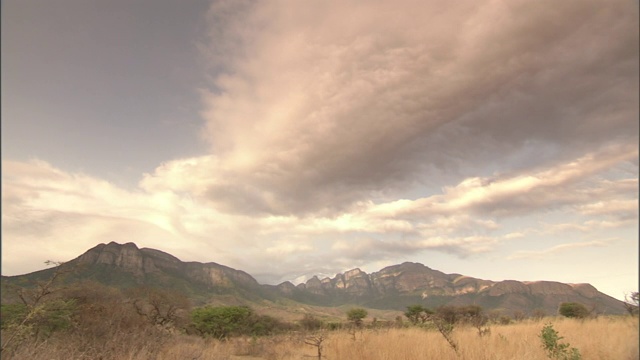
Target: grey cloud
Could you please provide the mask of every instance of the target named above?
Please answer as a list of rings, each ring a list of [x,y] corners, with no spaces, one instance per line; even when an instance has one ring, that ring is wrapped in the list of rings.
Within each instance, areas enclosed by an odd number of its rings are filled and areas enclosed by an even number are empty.
[[[518,1],[505,4],[480,5],[420,3],[390,4],[376,3],[364,10],[351,3],[245,3],[230,11],[225,3],[212,7],[211,47],[215,53],[214,62],[224,65],[226,73],[214,80],[214,91],[206,96],[207,135],[216,153],[227,159],[253,159],[243,167],[231,166],[247,185],[269,195],[267,212],[288,213],[346,210],[353,202],[380,191],[398,194],[418,182],[441,184],[444,172],[459,179],[511,161],[508,154],[520,152],[532,143],[553,150],[553,159],[575,157],[607,142],[637,142],[638,124],[638,49],[637,18],[627,2],[579,1],[543,4]],[[228,209],[246,211],[246,203],[229,198],[210,196]],[[546,160],[531,156],[526,160],[537,166]],[[256,199],[256,208],[264,209],[265,200]],[[212,195],[225,191],[213,185]]]

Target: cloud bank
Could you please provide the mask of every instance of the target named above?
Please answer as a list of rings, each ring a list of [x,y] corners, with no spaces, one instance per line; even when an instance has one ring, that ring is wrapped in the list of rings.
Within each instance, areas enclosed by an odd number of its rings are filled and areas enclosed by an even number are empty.
[[[333,273],[349,267],[392,262],[432,251],[459,257],[498,256],[504,260],[611,244],[603,229],[626,231],[618,243],[632,242],[627,231],[637,226],[638,172],[638,7],[628,1],[492,1],[453,3],[434,1],[375,1],[364,3],[345,1],[215,1],[206,15],[209,26],[206,40],[199,47],[208,64],[209,87],[200,90],[205,125],[201,133],[211,150],[202,156],[169,160],[143,176],[136,191],[128,191],[87,175],[66,173],[42,161],[3,163],[3,235],[12,240],[3,247],[10,255],[58,241],[91,246],[100,241],[132,241],[163,249],[188,260],[215,261],[242,268],[272,283],[318,272]],[[591,229],[599,239],[586,238],[569,244],[545,244],[547,250],[533,250],[545,235],[577,230]],[[18,269],[19,259],[4,260],[3,268]],[[511,242],[525,248],[508,252]]]

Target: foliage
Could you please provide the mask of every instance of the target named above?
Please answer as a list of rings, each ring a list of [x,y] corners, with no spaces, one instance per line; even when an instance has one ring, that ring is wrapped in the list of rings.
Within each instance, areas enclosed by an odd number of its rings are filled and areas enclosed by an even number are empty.
[[[570,347],[570,344],[560,342],[563,338],[558,333],[551,324],[546,324],[543,328],[539,336],[542,342],[542,345],[550,359],[567,360],[581,360],[581,355],[577,348]]]
[[[417,304],[418,305],[412,305],[408,306],[404,314],[413,325],[424,324],[428,320],[430,315],[434,312],[426,308],[421,305]]]
[[[28,340],[32,340],[34,344],[50,336],[53,332],[70,327],[75,304],[73,300],[56,299],[53,295],[61,289],[56,285],[62,278],[72,270],[61,263],[46,261],[46,265],[57,265],[50,278],[43,281],[37,281],[29,287],[14,287],[15,293],[22,303],[16,304],[3,304],[2,309],[2,330],[8,330],[9,334],[3,341],[0,351],[4,352],[10,347],[15,348]]]
[[[347,319],[355,325],[355,326],[359,327],[363,324],[363,320],[368,314],[368,313],[365,309],[361,308],[353,308],[346,312],[347,318]]]
[[[259,336],[270,335],[288,327],[276,319],[269,316],[255,314],[253,310],[246,306],[228,306],[214,307],[206,306],[194,309],[191,313],[191,317],[192,325],[196,331],[202,335],[212,336],[219,339],[224,339],[233,336],[244,335]]]
[[[625,300],[624,304],[626,309],[631,316],[638,316],[639,314],[639,310],[640,296],[639,292],[633,292],[630,294],[625,294]]]
[[[300,319],[300,324],[304,330],[311,331],[317,330],[323,328],[323,321],[310,314],[305,314],[301,320]]]
[[[487,322],[488,318],[483,312],[482,307],[475,305],[468,305],[466,306],[442,306],[436,309],[435,314],[436,317],[449,324],[464,323],[469,323],[473,325],[483,325]]]
[[[28,307],[24,304],[19,303],[17,304],[2,304],[0,307],[0,328],[4,330],[8,328],[10,325],[18,323],[25,318],[28,312]]]
[[[566,302],[560,304],[559,311],[560,314],[566,317],[573,318],[578,318],[580,319],[588,317],[589,313],[590,313],[588,309],[582,304],[573,302]]]
[[[207,307],[193,309],[191,313],[191,319],[194,326],[200,333],[223,339],[241,332],[242,328],[248,321],[253,312],[249,307],[243,306]]]

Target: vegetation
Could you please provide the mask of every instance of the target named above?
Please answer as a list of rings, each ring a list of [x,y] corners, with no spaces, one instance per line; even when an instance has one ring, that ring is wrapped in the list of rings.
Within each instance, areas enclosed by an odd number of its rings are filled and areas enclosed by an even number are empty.
[[[639,292],[633,292],[630,294],[625,295],[625,307],[628,312],[631,316],[636,316],[636,318],[639,314],[639,310],[640,296]]]
[[[352,322],[356,327],[361,327],[363,323],[363,319],[368,315],[368,313],[365,309],[361,308],[352,308],[346,313],[348,321]]]
[[[432,311],[418,304],[419,305],[412,305],[408,306],[404,314],[413,325],[424,324],[434,312]]]
[[[305,314],[301,320],[300,319],[300,324],[304,330],[311,331],[313,331],[321,329],[324,325],[324,324],[321,320],[310,314]]]
[[[228,338],[222,341],[213,338],[178,333],[167,335],[148,324],[134,332],[129,330],[125,336],[114,332],[105,332],[98,342],[89,341],[66,330],[59,331],[39,346],[23,346],[12,354],[2,355],[2,359],[97,359],[102,356],[102,360],[121,359],[142,360],[215,359],[254,358],[268,360],[293,360],[318,358],[318,349],[313,342],[313,337],[323,336],[321,352],[322,359],[371,359],[402,360],[413,359],[470,360],[515,359],[542,360],[549,358],[538,337],[545,323],[533,319],[507,325],[492,325],[492,336],[478,337],[474,327],[459,325],[452,334],[459,345],[457,355],[437,331],[418,327],[374,329],[364,328],[357,341],[353,341],[347,329],[311,334],[300,332],[290,332],[262,337],[241,336]],[[583,359],[638,359],[638,322],[630,317],[600,317],[595,319],[580,320],[565,318],[545,319],[567,339],[561,341],[579,349]],[[133,318],[139,318],[134,310]]]
[[[558,332],[554,329],[552,324],[546,324],[543,328],[540,334],[540,338],[542,342],[542,345],[547,354],[550,359],[567,360],[580,360],[581,358],[580,352],[576,348],[570,347],[570,344],[559,342],[564,338],[559,336]]]
[[[559,314],[569,318],[577,318],[581,319],[585,318],[589,316],[590,312],[583,304],[572,302],[567,302],[560,304],[559,310]]]
[[[272,317],[264,315],[258,315],[250,308],[246,306],[230,306],[212,307],[207,306],[194,309],[191,314],[192,326],[199,334],[206,336],[211,336],[218,339],[225,339],[231,336],[247,335],[254,336],[258,336],[271,335],[287,329],[287,326]]]
[[[319,318],[305,311],[285,322],[247,306],[205,306],[192,308],[181,294],[170,290],[142,289],[125,291],[93,282],[85,282],[63,286],[57,281],[43,281],[29,289],[18,289],[17,301],[2,304],[0,318],[3,359],[45,359],[58,358],[81,359],[229,359],[238,356],[250,356],[262,359],[298,359],[302,358],[355,359],[492,359],[496,358],[559,359],[597,358],[624,359],[638,358],[638,320],[631,317],[603,317],[577,320],[563,317],[545,318],[545,324],[534,318],[525,318],[502,324],[503,313],[492,313],[488,317],[479,306],[444,306],[431,310],[419,305],[409,305],[404,315],[410,320],[403,323],[397,312],[380,317],[381,313],[372,310],[373,321],[363,321],[369,314],[365,308],[353,308],[347,311],[346,321],[337,319],[343,314],[336,310],[333,317]],[[576,350],[563,341],[556,328],[568,337]],[[544,346],[529,341],[537,336]]]

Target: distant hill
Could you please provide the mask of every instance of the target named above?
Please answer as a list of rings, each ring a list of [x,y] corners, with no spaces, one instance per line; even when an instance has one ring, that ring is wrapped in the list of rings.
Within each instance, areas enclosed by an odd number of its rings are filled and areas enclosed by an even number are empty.
[[[332,278],[311,278],[305,283],[295,285],[287,281],[278,285],[261,285],[248,273],[215,263],[184,262],[169,254],[155,249],[139,248],[133,243],[120,244],[112,242],[108,244],[100,244],[64,265],[75,268],[74,273],[66,278],[67,282],[92,280],[111,286],[122,288],[145,286],[176,290],[188,296],[196,304],[215,302],[244,302],[275,301],[293,306],[297,303],[320,306],[358,305],[372,309],[405,310],[407,305],[420,304],[431,308],[443,305],[480,305],[487,311],[499,310],[509,313],[517,311],[530,314],[537,309],[542,309],[548,314],[555,314],[561,302],[578,302],[602,314],[626,314],[623,302],[602,293],[589,284],[567,284],[551,281],[521,282],[511,280],[496,282],[455,274],[446,274],[418,263],[405,263],[387,267],[370,275],[356,268],[339,274]],[[25,285],[34,280],[44,280],[52,275],[56,268],[51,268],[24,275],[2,277],[3,284]]]

